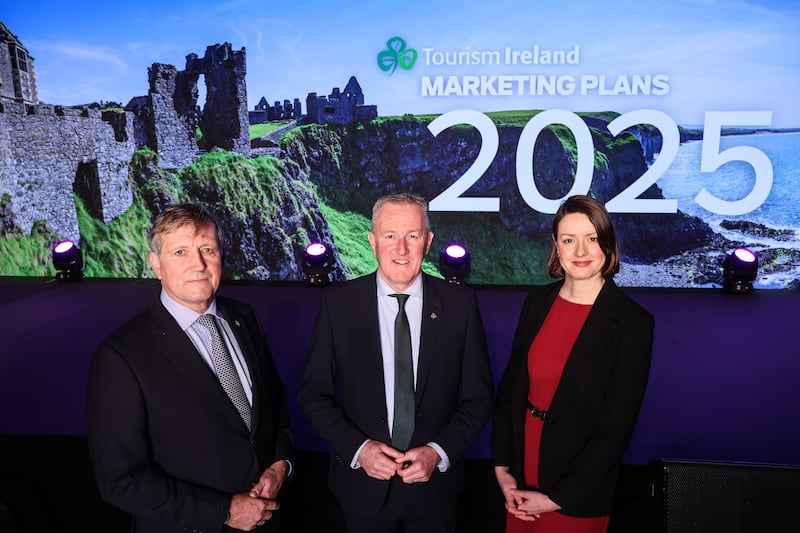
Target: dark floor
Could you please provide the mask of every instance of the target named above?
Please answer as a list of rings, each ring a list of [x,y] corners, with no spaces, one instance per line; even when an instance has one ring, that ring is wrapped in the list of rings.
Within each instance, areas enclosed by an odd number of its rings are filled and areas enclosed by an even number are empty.
[[[69,533],[76,530],[121,533],[129,532],[130,522],[127,516],[99,499],[92,476],[85,441],[82,437],[0,435],[0,533]],[[282,522],[290,532],[329,533],[343,533],[344,529],[338,505],[326,487],[327,453],[299,452],[296,461],[296,474],[293,482],[285,487],[282,506],[284,516]],[[466,461],[465,485],[461,497],[459,519],[459,533],[490,533],[503,531],[505,512],[490,463],[486,460],[472,459]],[[644,467],[625,467],[619,489],[617,509],[612,517],[611,533],[648,533],[656,531],[650,524],[652,513],[647,513],[647,481]]]

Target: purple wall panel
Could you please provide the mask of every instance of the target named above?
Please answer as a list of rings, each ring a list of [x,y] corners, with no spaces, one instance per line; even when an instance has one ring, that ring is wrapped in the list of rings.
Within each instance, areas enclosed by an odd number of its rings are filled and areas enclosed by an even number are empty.
[[[800,464],[800,347],[800,295],[773,291],[740,296],[714,291],[631,291],[632,296],[656,316],[656,333],[651,378],[634,436],[624,462],[639,465],[658,458],[672,458]],[[83,435],[86,375],[92,351],[105,335],[156,298],[160,287],[153,281],[87,281],[76,283],[0,278],[0,425],[0,434]],[[220,293],[251,303],[259,312],[291,400],[291,416],[299,447],[310,450],[325,450],[325,446],[300,412],[295,397],[303,367],[308,338],[317,311],[318,289],[305,287],[229,284]],[[503,373],[524,290],[479,289],[479,296],[496,381]],[[488,426],[470,452],[473,457],[488,457]]]

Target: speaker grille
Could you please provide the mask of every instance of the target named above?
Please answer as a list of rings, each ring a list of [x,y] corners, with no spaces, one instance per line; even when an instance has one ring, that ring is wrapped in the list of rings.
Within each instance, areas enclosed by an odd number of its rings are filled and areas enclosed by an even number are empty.
[[[775,465],[662,460],[655,462],[660,476],[660,490],[654,491],[657,498],[662,500],[664,533],[743,533],[762,532],[767,533],[800,532],[800,467]]]

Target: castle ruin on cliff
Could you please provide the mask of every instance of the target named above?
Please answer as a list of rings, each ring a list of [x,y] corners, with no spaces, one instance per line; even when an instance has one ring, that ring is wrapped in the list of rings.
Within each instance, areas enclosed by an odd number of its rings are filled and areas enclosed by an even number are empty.
[[[38,101],[38,97],[34,70],[33,59],[16,35],[12,34],[0,20],[0,42],[3,46],[0,52],[0,109],[3,104],[9,102],[32,105]]]
[[[187,55],[185,69],[180,71],[173,65],[155,63],[148,69],[149,89],[147,96],[134,97],[124,108],[134,114],[137,146],[147,145],[159,154],[161,167],[178,168],[190,164],[198,155],[197,129],[202,131],[202,148],[206,150],[215,147],[249,157],[250,147],[246,86],[246,59],[245,48],[235,52],[229,43],[207,46],[204,57],[200,58],[194,53]],[[198,84],[201,74],[205,79],[207,98],[203,110],[198,107]]]
[[[127,210],[134,201],[128,180],[128,165],[135,151],[146,145],[158,154],[161,168],[178,168],[188,165],[198,157],[201,148],[197,140],[198,127],[202,132],[202,149],[217,147],[246,156],[251,155],[247,114],[245,50],[236,51],[227,43],[209,46],[203,58],[189,54],[183,71],[171,65],[155,63],[148,70],[150,88],[147,95],[133,98],[124,109],[114,108],[101,109],[99,105],[64,106],[39,102],[33,60],[19,39],[0,21],[0,236],[12,233],[29,234],[35,222],[43,220],[60,236],[78,241],[79,233],[73,195],[79,196],[92,216],[107,223]],[[207,97],[203,110],[198,107],[198,82],[201,75],[205,78]]]
[[[0,237],[13,233],[29,234],[37,221],[44,221],[60,236],[78,241],[79,231],[73,194],[81,198],[90,215],[106,223],[125,212],[132,204],[133,194],[128,181],[128,166],[136,149],[146,146],[157,153],[161,168],[181,168],[190,164],[204,151],[219,148],[248,157],[252,154],[248,126],[254,122],[253,112],[247,110],[246,49],[235,50],[227,43],[208,46],[203,57],[193,53],[186,56],[185,68],[181,70],[170,64],[154,63],[148,70],[149,89],[147,95],[133,97],[126,106],[93,104],[68,106],[39,102],[33,58],[16,35],[0,21]],[[303,115],[299,98],[270,106],[263,97],[255,109],[257,121],[287,119],[296,120],[297,124],[318,123],[346,124],[377,117],[377,106],[364,104],[364,93],[353,75],[342,92],[336,86],[328,97],[309,92],[306,101],[307,114]],[[205,80],[206,100],[202,109],[198,106],[200,76]]]
[[[254,124],[277,120],[295,119],[302,124],[320,124],[331,123],[345,125],[358,121],[369,120],[377,117],[377,105],[366,105],[363,91],[355,76],[351,76],[343,92],[336,86],[328,96],[319,96],[314,92],[308,93],[306,100],[307,113],[303,115],[299,99],[295,98],[293,104],[287,99],[281,104],[278,100],[271,107],[263,96],[259,102],[249,114],[249,124]]]
[[[122,213],[131,205],[132,195],[127,179],[129,162],[135,149],[132,115],[88,107],[73,108],[39,102],[34,67],[34,61],[20,41],[0,21],[0,234],[19,233],[29,234],[35,222],[43,220],[61,236],[78,240],[79,234],[73,194],[80,196],[91,214],[106,222]]]
[[[298,119],[302,117],[302,106],[298,97],[292,103],[286,98],[283,103],[275,100],[274,105],[270,105],[263,96],[250,112],[248,112],[249,120],[249,124],[256,124],[265,123],[270,121]]]
[[[331,94],[327,96],[319,96],[315,93],[309,93],[306,100],[307,113],[304,122],[321,124],[330,123],[345,125],[355,121],[370,120],[377,117],[377,105],[366,105],[362,89],[355,76],[351,76],[344,90],[340,91],[338,87],[334,88]]]

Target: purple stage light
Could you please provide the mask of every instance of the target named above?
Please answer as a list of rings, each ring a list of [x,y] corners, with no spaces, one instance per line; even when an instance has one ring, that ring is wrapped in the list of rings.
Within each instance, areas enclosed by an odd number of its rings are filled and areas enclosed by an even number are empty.
[[[327,259],[328,251],[327,247],[323,243],[315,242],[308,245],[305,250],[307,259],[308,258],[311,260],[317,260],[322,259],[323,261]]]
[[[461,260],[463,258],[467,255],[467,251],[462,245],[458,244],[451,244],[445,248],[445,254],[450,258],[455,261]]]
[[[730,255],[726,257],[723,263],[723,286],[728,292],[739,294],[746,294],[751,292],[753,288],[752,282],[756,280],[758,269],[758,258],[756,253],[749,249],[745,248],[737,248]]]
[[[329,249],[324,243],[318,242],[312,242],[306,248],[304,253],[303,270],[309,284],[314,285],[325,285],[330,282],[330,273],[332,269],[331,257],[331,253]]]
[[[439,271],[448,282],[459,284],[463,283],[470,272],[470,263],[471,261],[469,252],[465,246],[457,243],[453,243],[446,246],[440,253],[439,266]]]
[[[84,262],[82,253],[79,247],[71,240],[64,240],[56,244],[52,250],[52,258],[53,266],[56,271],[56,279],[70,281],[82,279],[83,276]]]
[[[736,258],[745,263],[752,263],[757,261],[757,257],[755,253],[750,250],[746,248],[738,248],[733,252]]]

